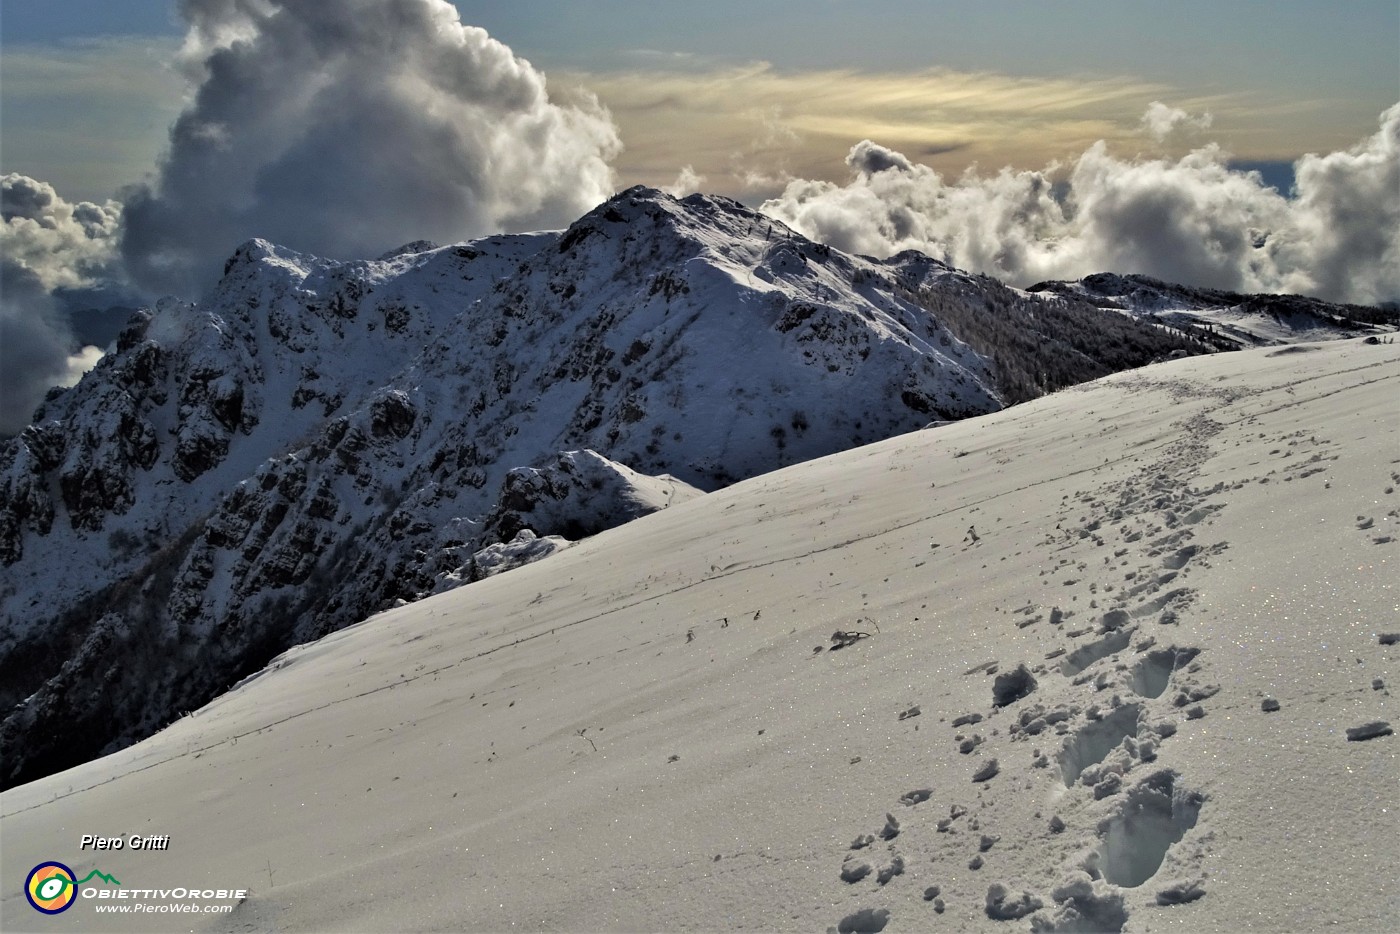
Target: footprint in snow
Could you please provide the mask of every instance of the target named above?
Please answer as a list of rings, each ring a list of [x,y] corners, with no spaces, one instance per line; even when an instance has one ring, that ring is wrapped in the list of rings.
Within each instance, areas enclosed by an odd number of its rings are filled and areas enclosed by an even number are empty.
[[[1179,647],[1174,646],[1148,653],[1132,668],[1131,683],[1133,691],[1142,697],[1153,698],[1161,696],[1165,691],[1174,672],[1184,668],[1199,654],[1200,650],[1194,647]]]
[[[1133,630],[1120,628],[1101,639],[1078,648],[1068,654],[1060,663],[1060,672],[1069,678],[1077,675],[1098,661],[1127,648],[1133,635]]]
[[[1036,689],[1038,683],[1024,662],[1014,669],[997,674],[993,687],[993,707],[1004,707],[1026,697]]]
[[[1137,736],[1142,708],[1139,704],[1129,704],[1117,708],[1107,715],[1080,728],[1066,739],[1057,757],[1065,787],[1073,787],[1087,769],[1100,763],[1112,752],[1120,747],[1125,739]]]
[[[1128,790],[1115,814],[1099,824],[1100,843],[1096,863],[1108,883],[1125,888],[1139,887],[1154,876],[1162,864],[1169,849],[1183,838],[1196,824],[1206,798],[1203,794],[1180,787],[1178,774],[1171,770],[1161,770]]]
[[[1202,550],[1200,545],[1190,545],[1179,549],[1174,553],[1161,561],[1164,569],[1180,571]]]
[[[1177,588],[1141,604],[1130,612],[1131,617],[1139,618],[1155,614],[1166,609],[1178,612],[1184,609],[1194,602],[1198,594],[1193,588]]]

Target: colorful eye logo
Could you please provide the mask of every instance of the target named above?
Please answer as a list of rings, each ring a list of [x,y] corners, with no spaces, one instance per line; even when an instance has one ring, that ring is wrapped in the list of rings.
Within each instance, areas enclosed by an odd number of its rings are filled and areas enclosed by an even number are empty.
[[[32,907],[45,914],[57,914],[69,908],[75,899],[76,893],[75,875],[69,867],[61,863],[50,861],[36,866],[29,874],[26,880],[25,894]]]

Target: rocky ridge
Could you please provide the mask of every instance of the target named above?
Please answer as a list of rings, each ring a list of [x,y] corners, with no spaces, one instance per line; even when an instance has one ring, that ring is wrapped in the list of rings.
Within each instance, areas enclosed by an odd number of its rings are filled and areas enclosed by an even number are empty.
[[[1283,294],[1251,294],[1168,283],[1148,276],[1098,273],[1076,281],[1047,281],[1030,286],[1028,292],[1077,298],[1102,309],[1119,311],[1181,330],[1222,350],[1389,333],[1400,325],[1400,309],[1330,303],[1307,296]]]
[[[562,232],[495,237],[451,246],[414,243],[374,261],[332,262],[253,240],[232,254],[217,290],[200,306],[168,300],[136,314],[106,358],[73,389],[52,395],[23,434],[0,448],[0,701],[8,710],[0,734],[9,786],[129,744],[209,699],[283,650],[396,604],[494,573],[656,508],[764,472],[921,427],[993,411],[1006,402],[1172,353],[1202,352],[1203,345],[1062,296],[1029,297],[910,252],[883,261],[841,254],[727,199],[696,195],[680,200],[640,187],[619,194]],[[968,325],[1012,314],[1028,345],[1074,363],[1060,374],[1018,364],[994,329]],[[1078,336],[1086,313],[1131,339],[1109,359]]]

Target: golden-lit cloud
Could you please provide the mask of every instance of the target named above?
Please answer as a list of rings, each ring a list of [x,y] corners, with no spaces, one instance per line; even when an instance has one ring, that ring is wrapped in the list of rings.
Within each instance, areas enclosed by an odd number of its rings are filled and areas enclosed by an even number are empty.
[[[784,72],[762,63],[742,67],[551,74],[552,88],[585,87],[598,95],[618,123],[626,148],[616,164],[621,178],[655,184],[668,182],[685,163],[709,179],[711,190],[761,196],[788,176],[835,179],[846,178],[845,156],[853,142],[869,137],[944,171],[957,171],[969,164],[1035,166],[1077,154],[1096,140],[1132,137],[1146,102],[1168,94],[1172,89],[1145,81],[1113,78],[1035,78],[935,69],[909,73],[866,73],[843,70]],[[1206,102],[1172,96],[1181,105],[1197,110]]]
[[[1157,145],[1142,126],[1143,112],[1151,101],[1165,100],[1192,113],[1211,113],[1216,117],[1212,135],[1242,159],[1294,158],[1302,149],[1342,146],[1354,139],[1354,128],[1329,127],[1309,145],[1298,143],[1297,132],[1324,125],[1322,103],[1262,100],[1257,96],[1192,93],[1160,83],[1124,76],[1034,77],[941,69],[878,73],[843,70],[783,71],[763,62],[739,66],[690,61],[659,63],[636,56],[644,65],[627,71],[550,72],[551,92],[567,96],[575,88],[588,88],[610,109],[626,147],[616,164],[621,181],[665,185],[684,164],[708,179],[708,190],[753,200],[776,193],[789,176],[840,181],[850,177],[844,158],[854,142],[871,138],[945,174],[957,174],[975,163],[984,172],[1004,167],[1037,168],[1074,159],[1100,139],[1113,150],[1131,154]]]

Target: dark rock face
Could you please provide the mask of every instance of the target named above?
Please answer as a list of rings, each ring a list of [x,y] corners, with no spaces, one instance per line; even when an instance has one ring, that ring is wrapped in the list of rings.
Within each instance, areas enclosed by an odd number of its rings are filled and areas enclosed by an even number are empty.
[[[497,505],[482,518],[479,540],[483,545],[510,542],[524,529],[536,536],[555,535],[573,541],[610,529],[661,508],[700,495],[700,491],[669,476],[644,478],[592,451],[562,453],[538,468],[517,468],[508,472],[497,496]]]
[[[393,391],[371,402],[370,431],[375,438],[391,437],[396,440],[401,440],[408,435],[414,424],[417,413],[407,394],[401,391]]]

